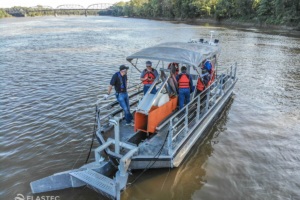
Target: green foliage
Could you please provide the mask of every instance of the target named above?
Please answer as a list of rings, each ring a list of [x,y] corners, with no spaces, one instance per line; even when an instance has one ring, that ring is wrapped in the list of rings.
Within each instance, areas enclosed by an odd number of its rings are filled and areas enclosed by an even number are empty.
[[[219,0],[216,6],[215,17],[218,21],[219,20],[223,18],[229,18],[233,17],[237,15],[237,8],[236,1],[234,0]]]
[[[236,0],[236,6],[238,13],[238,15],[242,15],[241,16],[250,18],[254,12],[254,9],[253,11],[252,7],[254,3],[254,0]]]
[[[280,19],[282,16],[284,12],[284,0],[275,0],[275,13],[277,18]]]
[[[257,12],[258,16],[270,16],[274,13],[271,12],[273,12],[272,7],[272,3],[275,1],[265,0],[261,0],[259,4],[259,6]]]
[[[21,12],[17,14],[14,14],[14,16],[18,17],[23,16],[26,12],[28,17],[43,16],[52,16],[56,13],[59,15],[85,15],[85,10],[62,10],[54,11],[51,9],[44,8],[43,6],[39,5],[37,5],[36,8],[30,8],[18,6],[15,6],[11,8],[1,9],[0,7],[0,18],[6,17],[10,17],[12,16],[6,13],[15,9],[20,10]],[[94,10],[88,10],[87,13],[89,15],[112,15],[112,10],[110,9],[106,10],[102,10],[100,11]]]
[[[218,20],[231,18],[236,20],[243,21],[249,20],[256,22],[262,22],[280,24],[290,24],[296,25],[300,23],[300,0],[132,0],[128,2],[119,2],[114,4],[112,8],[112,15],[117,16],[142,17],[150,18],[152,17],[179,18],[183,19],[205,17],[214,17]]]
[[[218,20],[227,19],[229,18],[241,21],[247,21],[262,22],[278,24],[296,25],[300,24],[300,0],[131,0],[128,2],[121,1],[114,4],[110,9],[111,10],[96,12],[88,11],[88,14],[110,15],[117,16],[142,17],[149,18],[156,17],[160,18],[160,17],[172,19],[177,18],[185,19],[190,18],[202,18],[200,17],[210,18],[214,17]],[[37,5],[38,9],[36,11],[32,8],[34,12],[30,12],[30,16],[52,15],[55,13],[51,10],[43,12],[38,11],[42,6]],[[85,11],[59,11],[58,15],[70,14],[74,15],[84,15]],[[0,13],[0,17],[5,17],[9,16],[5,10],[1,8]],[[15,7],[25,10],[28,8],[22,7]]]
[[[5,9],[0,8],[0,18],[11,17],[11,15],[10,15],[7,13],[6,13]]]

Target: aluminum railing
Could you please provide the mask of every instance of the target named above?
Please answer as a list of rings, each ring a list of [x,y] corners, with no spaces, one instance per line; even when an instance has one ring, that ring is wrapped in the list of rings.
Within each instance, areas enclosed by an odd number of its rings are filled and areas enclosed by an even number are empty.
[[[235,63],[235,67],[232,66],[226,69],[227,73],[226,74],[222,73],[222,74],[216,76],[216,80],[200,94],[196,96],[183,108],[175,114],[169,119],[168,123],[164,123],[162,126],[169,124],[168,149],[168,154],[171,156],[173,152],[190,134],[189,130],[191,130],[196,126],[197,126],[199,121],[201,121],[212,106],[215,105],[217,100],[222,97],[227,90],[233,83],[236,79],[236,75],[237,63]],[[162,127],[158,128],[161,129]]]
[[[97,119],[97,124],[99,133],[101,132],[105,132],[111,129],[112,127],[109,122],[110,119],[114,119],[114,117],[119,117],[117,118],[122,119],[125,117],[123,113],[124,113],[122,108],[119,105],[118,101],[116,100],[110,103],[106,103],[108,101],[107,100],[115,98],[115,93],[113,93],[106,99],[102,98],[98,100],[96,104],[97,116],[96,121]],[[137,84],[135,85],[127,88],[128,92],[130,108],[130,112],[133,114],[134,113],[136,109],[135,109],[138,104],[143,97],[144,96],[143,91],[143,85],[141,84]],[[156,86],[160,86],[161,82],[159,80]],[[107,105],[103,105],[105,102],[106,104]]]

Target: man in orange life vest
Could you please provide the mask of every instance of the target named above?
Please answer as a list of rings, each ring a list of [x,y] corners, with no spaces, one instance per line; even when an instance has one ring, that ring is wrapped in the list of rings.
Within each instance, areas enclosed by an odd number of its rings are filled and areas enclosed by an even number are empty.
[[[204,66],[202,68],[202,74],[209,73],[203,77],[201,78],[203,79],[198,78],[197,87],[196,85],[197,91],[197,96],[200,92],[201,94],[205,88],[206,88],[214,81],[215,75],[214,69],[212,64],[209,60],[205,60],[204,62]]]
[[[133,126],[134,126],[134,121],[132,121],[133,117],[130,111],[129,97],[127,91],[127,74],[126,76],[127,70],[130,68],[123,65],[120,66],[120,71],[114,74],[112,77],[109,88],[107,93],[104,97],[104,99],[107,99],[110,94],[112,88],[114,85],[115,89],[116,93],[115,93],[117,101],[119,102],[119,104],[122,108],[124,110],[126,122],[126,125]]]
[[[147,61],[146,64],[146,69],[142,71],[140,78],[141,82],[142,80],[144,85],[143,92],[144,90],[144,95],[148,90],[155,79],[155,78],[159,76],[157,71],[156,70],[152,68],[152,63],[149,61]],[[156,88],[154,85],[153,91],[152,89],[151,94],[155,94],[156,92]]]
[[[181,110],[184,106],[184,101],[187,105],[190,101],[190,93],[192,89],[193,85],[192,76],[186,73],[187,69],[184,65],[182,68],[181,66],[181,71],[182,73],[176,76],[176,79],[178,83],[179,87],[179,106]]]

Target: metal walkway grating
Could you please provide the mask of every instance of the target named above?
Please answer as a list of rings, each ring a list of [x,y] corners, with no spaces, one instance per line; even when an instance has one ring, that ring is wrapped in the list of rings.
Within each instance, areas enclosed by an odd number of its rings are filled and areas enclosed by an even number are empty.
[[[70,173],[70,175],[81,180],[82,181],[86,182],[87,184],[92,186],[106,193],[115,197],[116,197],[115,185],[115,181],[107,177],[92,170],[89,169],[85,171],[74,172]]]

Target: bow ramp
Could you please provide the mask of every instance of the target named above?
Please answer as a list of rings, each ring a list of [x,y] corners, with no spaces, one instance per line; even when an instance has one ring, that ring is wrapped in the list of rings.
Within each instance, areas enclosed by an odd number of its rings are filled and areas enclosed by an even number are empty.
[[[120,199],[120,191],[126,188],[127,181],[128,177],[128,173],[127,171],[131,161],[131,157],[138,151],[137,147],[129,144],[118,141],[117,142],[113,139],[109,138],[109,139],[95,150],[95,155],[96,161],[92,163],[87,164],[78,169],[63,172],[59,173],[53,175],[30,183],[31,187],[33,193],[38,193],[45,192],[73,187],[87,186],[92,189],[110,198]],[[111,161],[107,162],[100,156],[103,150],[107,149],[110,145],[121,146],[126,149],[128,149],[128,151],[125,155],[121,155],[120,163],[118,172]],[[110,178],[110,175],[114,174],[115,171],[115,178]]]

